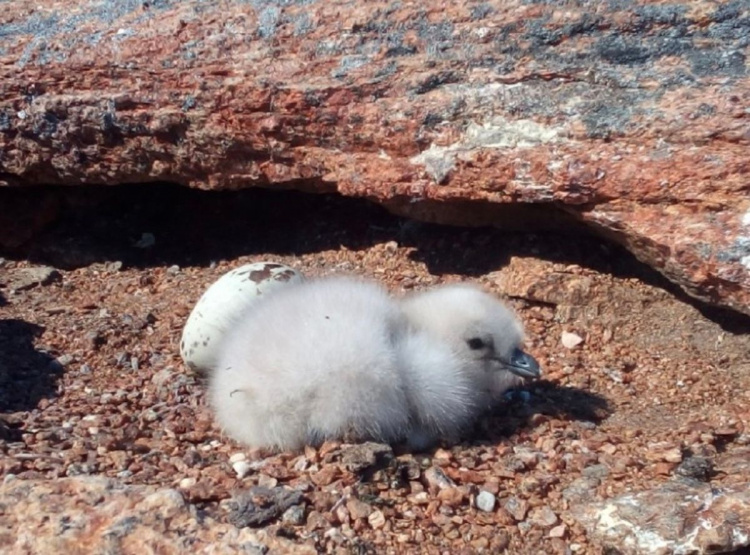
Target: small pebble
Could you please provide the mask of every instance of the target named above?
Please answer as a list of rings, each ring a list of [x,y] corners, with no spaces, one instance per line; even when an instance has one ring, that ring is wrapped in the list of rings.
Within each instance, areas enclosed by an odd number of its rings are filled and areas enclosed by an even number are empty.
[[[482,511],[487,512],[491,512],[495,509],[496,497],[492,493],[482,490],[484,491],[480,491],[476,498],[475,503],[477,508]]]
[[[385,517],[383,513],[379,510],[374,510],[368,517],[368,522],[373,529],[378,529],[382,528],[385,524]]]
[[[399,244],[395,241],[394,242],[393,240],[386,243],[385,244],[385,250],[390,254],[395,254],[399,248]]]
[[[63,355],[59,357],[58,356],[57,361],[60,365],[64,367],[68,365],[72,362],[73,362],[74,358],[72,355]]]
[[[682,451],[681,447],[678,443],[662,441],[663,442],[653,442],[648,444],[646,452],[644,454],[646,459],[653,462],[662,461],[673,463],[678,463],[682,461]]]
[[[301,525],[305,523],[305,513],[303,505],[294,505],[285,511],[282,516],[282,521],[288,524],[292,525],[297,526]]]
[[[252,465],[246,461],[242,460],[232,463],[232,466],[238,477],[238,478],[242,479],[246,477],[250,473],[252,469]]]
[[[425,471],[423,475],[429,487],[436,490],[441,490],[450,487],[454,487],[455,483],[438,467],[434,466]]]
[[[429,504],[430,500],[429,493],[422,491],[424,492],[419,492],[415,494],[409,495],[407,498],[410,503],[414,505],[425,505]]]
[[[515,456],[525,467],[530,469],[536,467],[540,460],[541,460],[542,454],[535,450],[524,447],[514,447]]]
[[[196,479],[191,477],[187,477],[180,480],[179,485],[180,489],[188,489],[193,486],[197,483]]]
[[[549,534],[549,538],[560,538],[564,537],[566,530],[565,524],[561,524],[550,529]]]
[[[265,475],[260,475],[258,479],[258,486],[265,487],[269,489],[275,488],[278,484],[278,479]]]
[[[601,479],[607,477],[609,474],[609,469],[606,465],[602,464],[595,464],[587,467],[583,469],[582,474],[584,477],[591,478],[596,478]]]
[[[543,506],[543,507],[536,509],[533,514],[532,520],[543,525],[548,526],[553,526],[558,523],[558,518],[554,511],[548,506]]]
[[[584,339],[580,336],[574,333],[564,331],[562,334],[561,341],[563,346],[569,349],[573,349],[582,343],[583,343]]]
[[[351,498],[347,503],[346,506],[352,519],[354,520],[367,518],[373,513],[372,507],[368,504],[355,498]]]
[[[528,508],[528,506],[526,502],[514,496],[511,496],[506,500],[505,505],[505,510],[517,521],[523,521],[526,515]]]

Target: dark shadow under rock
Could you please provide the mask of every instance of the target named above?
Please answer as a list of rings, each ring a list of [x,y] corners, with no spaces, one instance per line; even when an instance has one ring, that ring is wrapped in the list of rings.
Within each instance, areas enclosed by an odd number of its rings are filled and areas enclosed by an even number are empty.
[[[8,256],[65,269],[73,269],[96,263],[113,263],[120,267],[149,268],[159,266],[208,266],[213,262],[257,254],[300,255],[341,248],[360,250],[392,241],[403,247],[412,247],[411,258],[426,265],[432,275],[457,275],[471,278],[504,268],[512,257],[533,257],[557,263],[571,264],[620,277],[632,277],[662,289],[699,309],[703,315],[736,334],[750,331],[749,317],[695,300],[622,247],[601,238],[579,225],[561,223],[553,232],[538,222],[558,221],[561,211],[554,205],[528,207],[532,212],[525,230],[511,222],[508,229],[491,227],[460,227],[416,222],[392,215],[382,207],[361,199],[346,198],[335,195],[259,189],[216,192],[190,189],[166,183],[114,187],[36,188],[18,193],[35,198],[51,195],[61,207],[56,218],[42,226],[31,241],[12,247],[0,245]],[[0,190],[0,206],[8,192]]]
[[[33,410],[41,399],[55,396],[57,391],[57,381],[63,369],[53,356],[35,349],[34,341],[43,331],[42,327],[20,320],[0,320],[0,413],[7,412]]]

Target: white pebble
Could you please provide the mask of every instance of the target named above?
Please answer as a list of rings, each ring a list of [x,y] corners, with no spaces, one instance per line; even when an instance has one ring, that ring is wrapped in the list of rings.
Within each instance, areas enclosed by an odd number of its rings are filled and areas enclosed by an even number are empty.
[[[496,497],[492,493],[482,490],[484,491],[480,491],[476,498],[475,503],[477,508],[482,511],[487,512],[491,512],[495,509]]]
[[[252,469],[252,465],[250,465],[247,461],[241,460],[232,464],[232,466],[238,477],[238,478],[242,479],[246,477],[250,473]]]
[[[564,331],[562,334],[561,341],[565,348],[572,349],[583,343],[584,339],[580,336],[574,333]]]
[[[180,480],[179,485],[180,489],[188,489],[197,483],[196,479],[191,477],[187,477]]]

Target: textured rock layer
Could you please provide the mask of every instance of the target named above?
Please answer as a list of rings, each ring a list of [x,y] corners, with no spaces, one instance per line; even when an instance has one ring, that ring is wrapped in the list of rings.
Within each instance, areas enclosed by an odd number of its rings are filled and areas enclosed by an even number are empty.
[[[288,187],[366,197],[414,218],[466,224],[547,225],[550,213],[563,211],[622,244],[698,298],[750,313],[750,130],[748,56],[750,13],[746,1],[668,3],[632,0],[570,4],[490,1],[459,4],[438,2],[238,1],[88,1],[66,4],[44,0],[8,4],[0,17],[0,185],[105,184],[169,181],[212,190],[256,186]],[[519,204],[546,205],[550,211],[512,213]]]
[[[723,489],[715,489],[706,484],[696,485],[674,482],[657,489],[636,494],[629,494],[598,504],[584,507],[578,511],[578,517],[593,537],[615,553],[630,554],[650,553],[657,554],[688,553],[728,553],[750,545],[750,490],[747,485]]]
[[[262,531],[252,531],[217,522],[201,514],[199,510],[187,503],[177,490],[138,485],[124,485],[111,480],[95,477],[76,477],[50,481],[13,479],[0,487],[0,541],[8,553],[169,553],[264,553],[271,549],[284,553],[292,549],[305,554],[305,546],[293,545],[281,538],[269,536]]]

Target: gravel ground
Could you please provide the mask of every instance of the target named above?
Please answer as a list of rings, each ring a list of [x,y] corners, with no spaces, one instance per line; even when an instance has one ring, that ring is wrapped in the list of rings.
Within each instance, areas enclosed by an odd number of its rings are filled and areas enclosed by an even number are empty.
[[[65,217],[22,253],[6,254],[0,268],[0,423],[0,472],[23,479],[95,474],[137,484],[156,484],[180,489],[190,501],[223,520],[232,519],[231,493],[252,486],[291,486],[304,494],[305,510],[291,509],[270,525],[288,538],[326,550],[416,552],[499,551],[530,553],[598,552],[570,513],[571,507],[664,483],[694,455],[709,457],[716,469],[709,478],[716,485],[749,479],[721,472],[722,457],[750,441],[750,320],[693,303],[621,249],[591,238],[482,229],[469,230],[407,222],[364,203],[331,197],[257,191],[221,194],[151,186],[102,191],[71,190],[65,200]],[[221,437],[205,404],[205,384],[182,364],[178,354],[181,329],[192,307],[207,286],[234,266],[269,259],[288,264],[309,276],[345,272],[375,277],[396,291],[470,279],[509,299],[527,327],[527,348],[544,367],[544,379],[509,394],[506,403],[480,421],[465,442],[426,453],[396,453],[396,460],[364,476],[347,462],[347,449],[335,444],[270,457]],[[57,268],[31,277],[27,270],[43,265]]]

